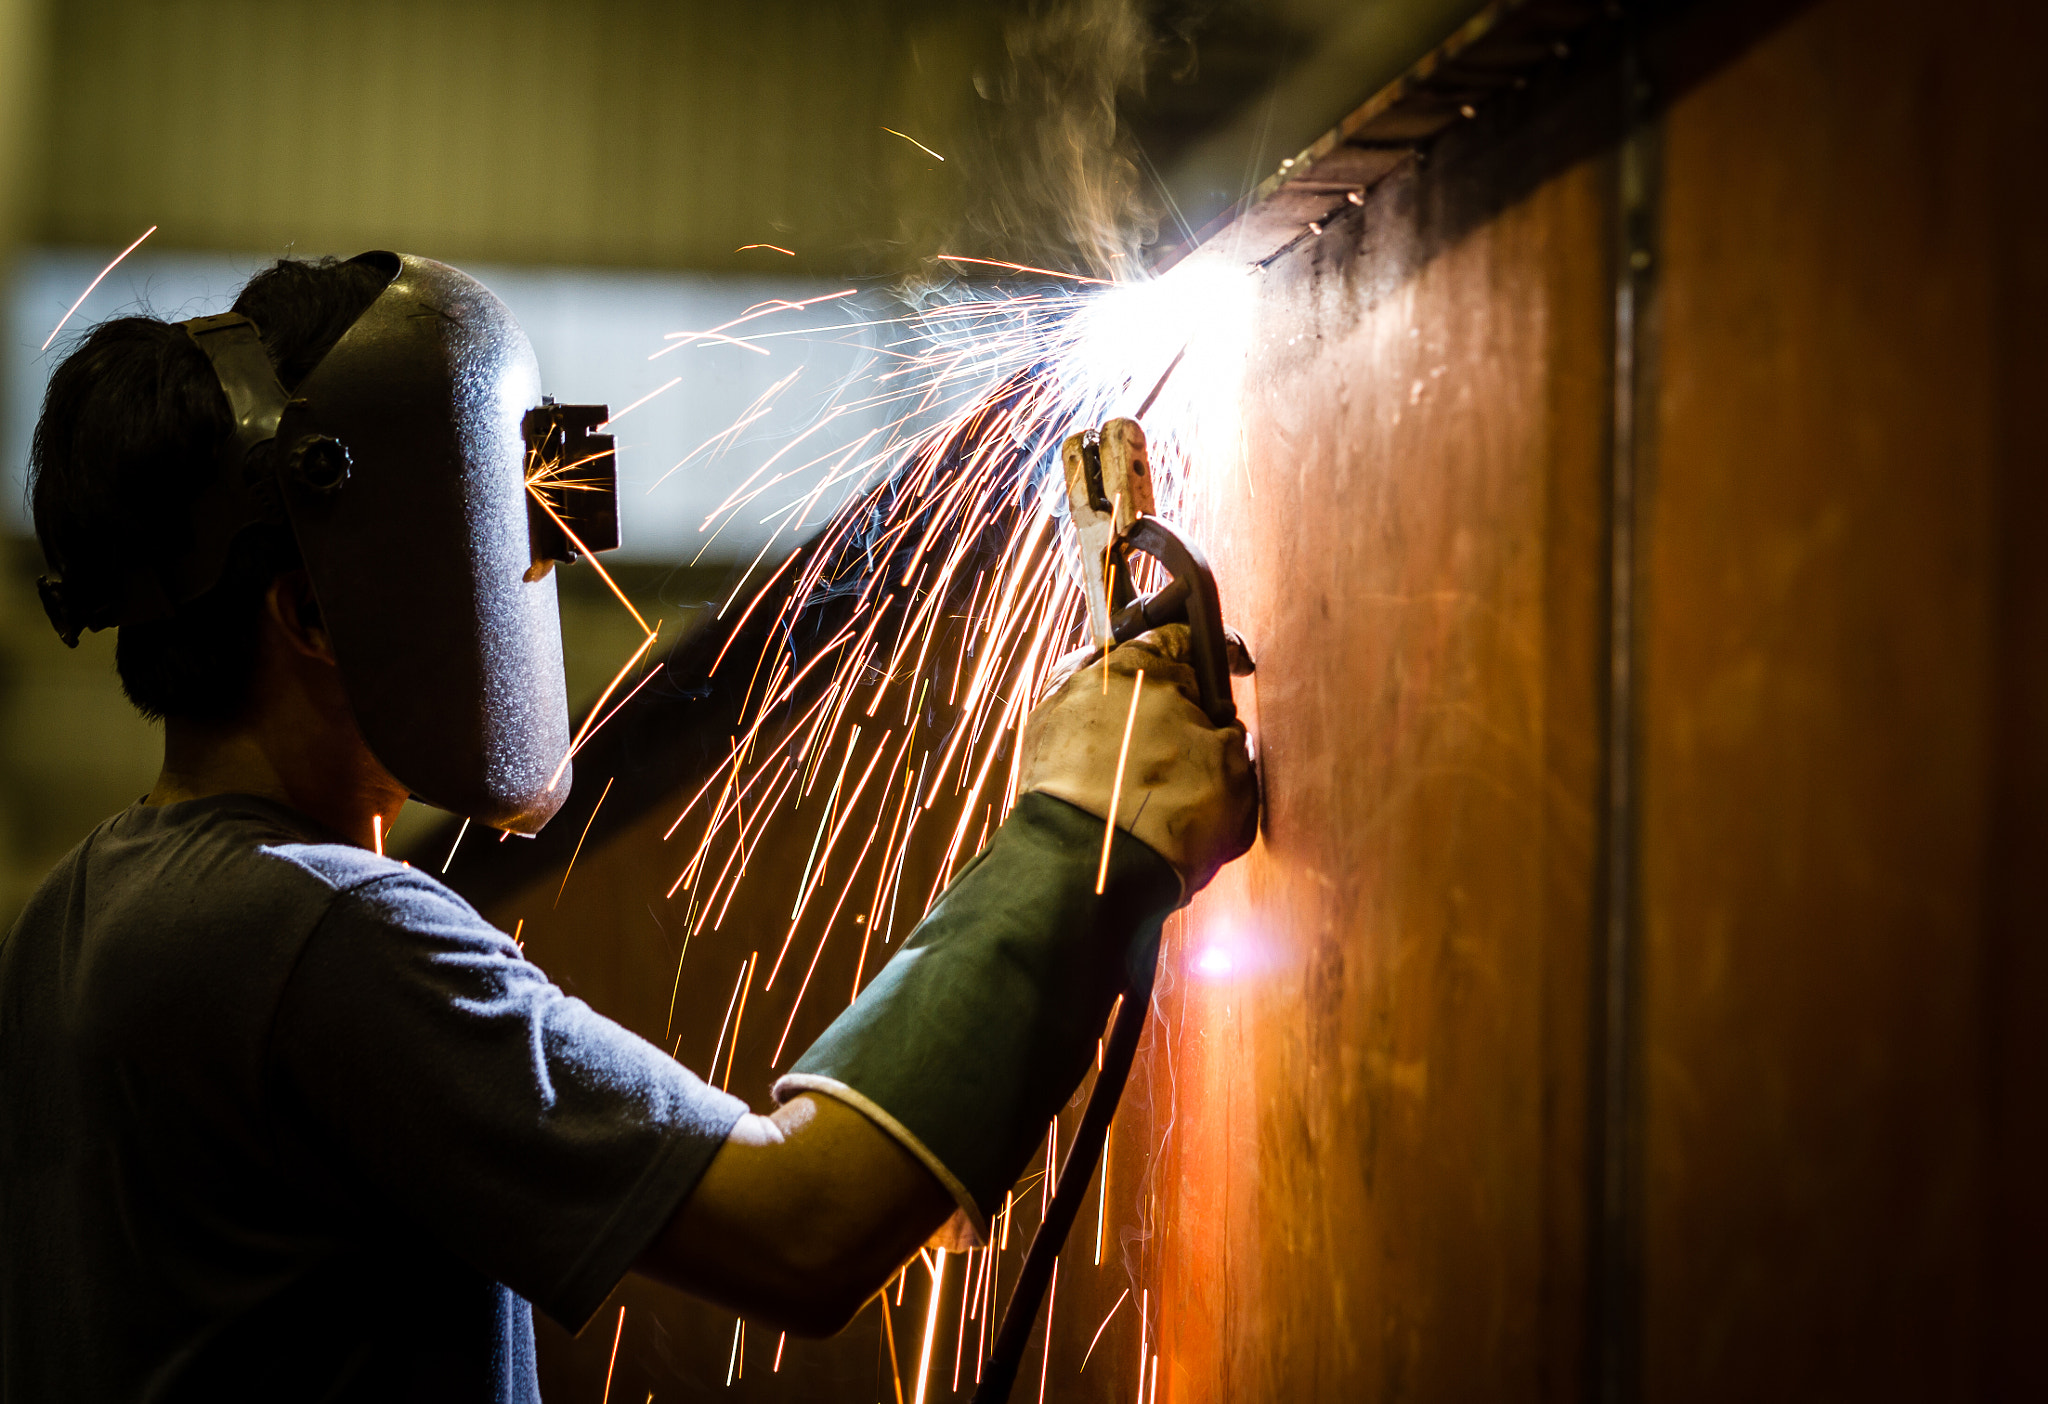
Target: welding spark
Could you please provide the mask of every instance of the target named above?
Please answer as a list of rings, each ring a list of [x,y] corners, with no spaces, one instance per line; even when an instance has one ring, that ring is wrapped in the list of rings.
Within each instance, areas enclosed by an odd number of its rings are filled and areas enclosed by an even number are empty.
[[[648,489],[649,495],[672,475],[705,453],[715,451],[732,443],[741,432],[770,413],[775,400],[797,380],[803,370],[800,366],[761,394],[735,422],[705,441],[660,476]]]
[[[1039,1395],[1039,1404],[1044,1404],[1045,1393],[1049,1370],[1050,1347],[1053,1334],[1053,1316],[1056,1300],[1059,1261],[1055,1258],[1047,1295],[1041,1380]]]
[[[452,844],[447,857],[440,872],[444,875],[448,872],[450,866],[463,838],[466,834],[471,822],[470,818],[465,817]]]
[[[593,808],[564,872],[554,905],[557,909],[583,845],[617,776],[608,778],[596,804]]]
[[[529,492],[582,557],[587,560],[605,584],[645,633],[646,637],[604,690],[550,780],[547,789],[552,790],[559,781],[570,760],[592,732],[605,703],[627,675],[656,640],[659,625],[649,625],[621,588],[547,499],[545,475],[529,470]]]
[[[890,1310],[886,1291],[878,1295],[890,1366],[896,1404],[903,1404],[903,1391]]]
[[[909,142],[939,161],[944,162],[946,158],[921,142],[905,133],[883,126],[881,130]]]
[[[1057,1115],[1050,1120],[1046,1154],[1046,1167],[1042,1184],[1041,1219],[1048,1212],[1055,1189],[1058,1125]]]
[[[741,988],[746,979],[751,968],[751,959],[741,961],[734,991],[714,1045],[714,1054],[708,1066],[709,1074],[707,1081],[716,1074],[719,1057],[724,1047],[726,1030],[730,1025],[733,1009],[737,1006],[741,993]]]
[[[1144,681],[1144,671],[1140,669],[1135,672],[1134,688],[1119,753],[1108,814],[1105,824],[1105,835],[1095,891],[1099,895],[1104,892],[1124,774],[1130,741]]]
[[[92,281],[62,316],[39,350],[46,350],[83,303],[109,274],[137,248],[157,230],[158,226],[153,225],[112,260]]]
[[[941,253],[935,256],[942,261],[959,264],[968,264],[1000,268],[1011,272],[1065,279],[1080,284],[1106,287],[1111,286],[1109,280],[1096,278],[1008,261]]]
[[[641,680],[591,728],[591,735],[602,729],[605,724],[631,701],[634,696],[664,670],[664,665],[658,665],[648,670]]]
[[[664,1042],[668,1041],[670,1035],[673,1031],[673,1020],[680,987],[680,976],[687,953],[690,938],[689,925],[689,915],[694,915],[693,911],[685,917],[683,946],[678,958],[675,977],[672,986],[672,994],[664,1034]]]
[[[738,1011],[732,1023],[732,1041],[728,1052],[725,1077],[721,1083],[721,1090],[729,1090],[729,1083],[739,1044],[739,1034],[745,1011],[753,974],[758,956],[758,950],[749,957],[742,978]]]
[[[740,246],[734,250],[734,253],[756,249],[766,249],[793,257],[795,252],[786,248],[768,243],[755,243]]]
[[[957,1392],[959,1387],[959,1377],[964,1349],[965,1327],[970,1314],[970,1302],[973,1296],[974,1276],[974,1250],[969,1248],[963,1260],[962,1283],[958,1329],[956,1333],[956,1348],[954,1369],[950,1388],[952,1392]]]
[[[608,1401],[620,1342],[622,1338],[624,1317],[626,1308],[622,1305],[619,1310],[614,1342],[612,1347],[602,1401]]]
[[[608,432],[615,423],[633,410],[642,406],[682,382],[683,377],[677,376],[656,389],[629,404],[623,409],[612,415],[603,423],[598,426],[596,432],[603,433]]]
[[[834,292],[796,301],[773,299],[749,309],[739,316],[706,331],[697,332],[687,331],[670,333],[663,337],[672,344],[649,356],[650,360],[706,338],[715,337],[731,328],[777,312],[801,310],[806,307],[854,296],[859,289],[849,287]]]
[[[1149,1289],[1141,1289],[1140,1322],[1140,1334],[1138,1360],[1139,1404],[1143,1404],[1145,1378],[1148,1353],[1149,1319]]]
[[[1084,1371],[1087,1363],[1109,1322],[1127,1299],[1130,1290],[1126,1288],[1099,1326],[1086,1352],[1080,1369]]]
[[[993,1296],[992,1273],[984,1273],[985,1278],[990,1279],[986,1285],[986,1300],[977,1302],[980,1307],[977,1334],[977,1350],[975,1366],[975,1381],[978,1386],[981,1382],[983,1364],[986,1357],[986,1342],[989,1320],[993,1307]],[[991,1255],[989,1250],[984,1250],[984,1262],[988,1261]]]
[[[941,1248],[936,1251],[935,1260],[928,1265],[931,1277],[926,1319],[914,1394],[914,1404],[924,1404],[930,1361],[947,1255],[947,1251]]]
[[[767,348],[758,345],[751,339],[732,336],[719,331],[708,330],[703,332],[685,333],[690,339],[686,344],[724,344],[762,356],[768,356],[773,353]],[[648,356],[649,360],[655,359],[665,352],[659,351]],[[666,350],[679,349],[673,346]]]
[[[1094,1250],[1094,1266],[1100,1266],[1101,1262],[1106,1220],[1106,1209],[1109,1193],[1111,1140],[1105,1136],[1102,1153],[1102,1166],[1098,1189],[1098,1221]],[[1101,1044],[1099,1041],[1098,1062],[1098,1072],[1101,1071]],[[1113,1025],[1114,1014],[1111,1019]]]
[[[625,677],[653,645],[657,637],[657,630],[650,627],[645,638],[603,691],[576,735],[546,787],[551,791],[559,781],[571,760],[593,732],[606,703]]]

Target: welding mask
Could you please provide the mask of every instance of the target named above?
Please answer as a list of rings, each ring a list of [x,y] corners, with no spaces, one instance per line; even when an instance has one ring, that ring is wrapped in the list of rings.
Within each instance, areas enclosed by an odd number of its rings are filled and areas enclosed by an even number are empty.
[[[217,480],[195,508],[191,549],[170,566],[142,571],[84,611],[65,583],[44,581],[44,601],[60,633],[74,643],[79,630],[165,617],[217,585],[236,535],[264,522],[289,528],[309,577],[359,731],[374,756],[419,800],[496,827],[534,833],[560,808],[570,788],[569,729],[553,563],[618,545],[615,464],[603,406],[560,406],[541,396],[536,355],[506,307],[475,279],[433,260],[376,251],[352,260],[388,273],[388,285],[289,396],[280,386],[253,322],[232,313],[184,324],[214,366],[236,422]]]

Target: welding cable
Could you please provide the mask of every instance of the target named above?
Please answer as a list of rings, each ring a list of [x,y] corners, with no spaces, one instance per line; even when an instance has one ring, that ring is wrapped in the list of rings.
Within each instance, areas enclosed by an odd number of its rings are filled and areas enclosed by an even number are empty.
[[[1157,953],[1156,941],[1132,952],[1143,972],[1134,976],[1104,1050],[1103,1062],[1044,1219],[1036,1233],[1010,1297],[994,1347],[971,1404],[1006,1404],[1055,1266],[1104,1149],[1110,1124],[1118,1107],[1150,1009]]]

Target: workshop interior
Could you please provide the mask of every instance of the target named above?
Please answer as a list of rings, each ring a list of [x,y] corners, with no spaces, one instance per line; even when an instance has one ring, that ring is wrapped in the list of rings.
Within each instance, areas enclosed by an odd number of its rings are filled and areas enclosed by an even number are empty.
[[[0,396],[6,573],[0,604],[0,881],[9,922],[53,862],[151,785],[162,740],[113,683],[113,633],[52,637],[23,492],[31,432],[50,371],[91,324],[126,312],[206,317],[272,259],[403,249],[473,274],[519,319],[555,404],[527,433],[551,457],[532,489],[558,590],[571,731],[553,820],[519,834],[413,802],[377,843],[452,886],[573,995],[754,1107],[883,967],[1014,805],[1025,719],[1066,655],[1185,621],[1204,712],[1249,734],[1263,805],[1254,846],[1174,916],[983,1244],[926,1247],[835,1337],[805,1340],[630,1275],[579,1335],[537,1319],[540,1386],[549,1401],[792,1400],[900,1404],[983,1397],[1076,1402],[2047,1398],[2048,1062],[2048,182],[2047,11],[2009,0],[1047,0],[706,4],[693,0],[0,0]]]

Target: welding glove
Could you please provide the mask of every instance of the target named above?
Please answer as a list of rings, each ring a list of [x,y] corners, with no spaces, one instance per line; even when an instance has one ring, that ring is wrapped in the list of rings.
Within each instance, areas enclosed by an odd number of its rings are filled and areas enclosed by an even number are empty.
[[[986,1240],[989,1222],[1091,1062],[1114,1000],[1154,958],[1162,920],[1183,901],[1189,878],[1154,845],[1119,832],[1102,866],[1111,777],[1092,789],[1081,777],[1087,754],[1105,754],[1113,767],[1138,690],[1123,793],[1156,796],[1131,808],[1161,811],[1138,834],[1154,833],[1202,878],[1249,842],[1245,816],[1256,808],[1247,765],[1224,757],[1243,748],[1242,732],[1211,729],[1181,690],[1180,641],[1153,638],[1065,679],[1030,721],[1026,743],[1031,775],[1048,783],[1025,793],[983,851],[959,873],[899,953],[773,1089],[778,1103],[807,1092],[830,1096],[861,1111],[923,1163],[955,1198],[971,1239]],[[1059,788],[1102,806],[1096,813],[1067,799]]]
[[[1243,729],[1214,727],[1200,708],[1196,678],[1188,663],[1188,626],[1173,623],[1151,631],[1088,667],[1056,670],[1054,687],[1027,721],[1019,775],[1019,790],[1051,794],[1106,821],[1114,803],[1119,825],[1170,861],[1184,881],[1186,897],[1203,888],[1221,866],[1248,850],[1257,829],[1258,795]]]

